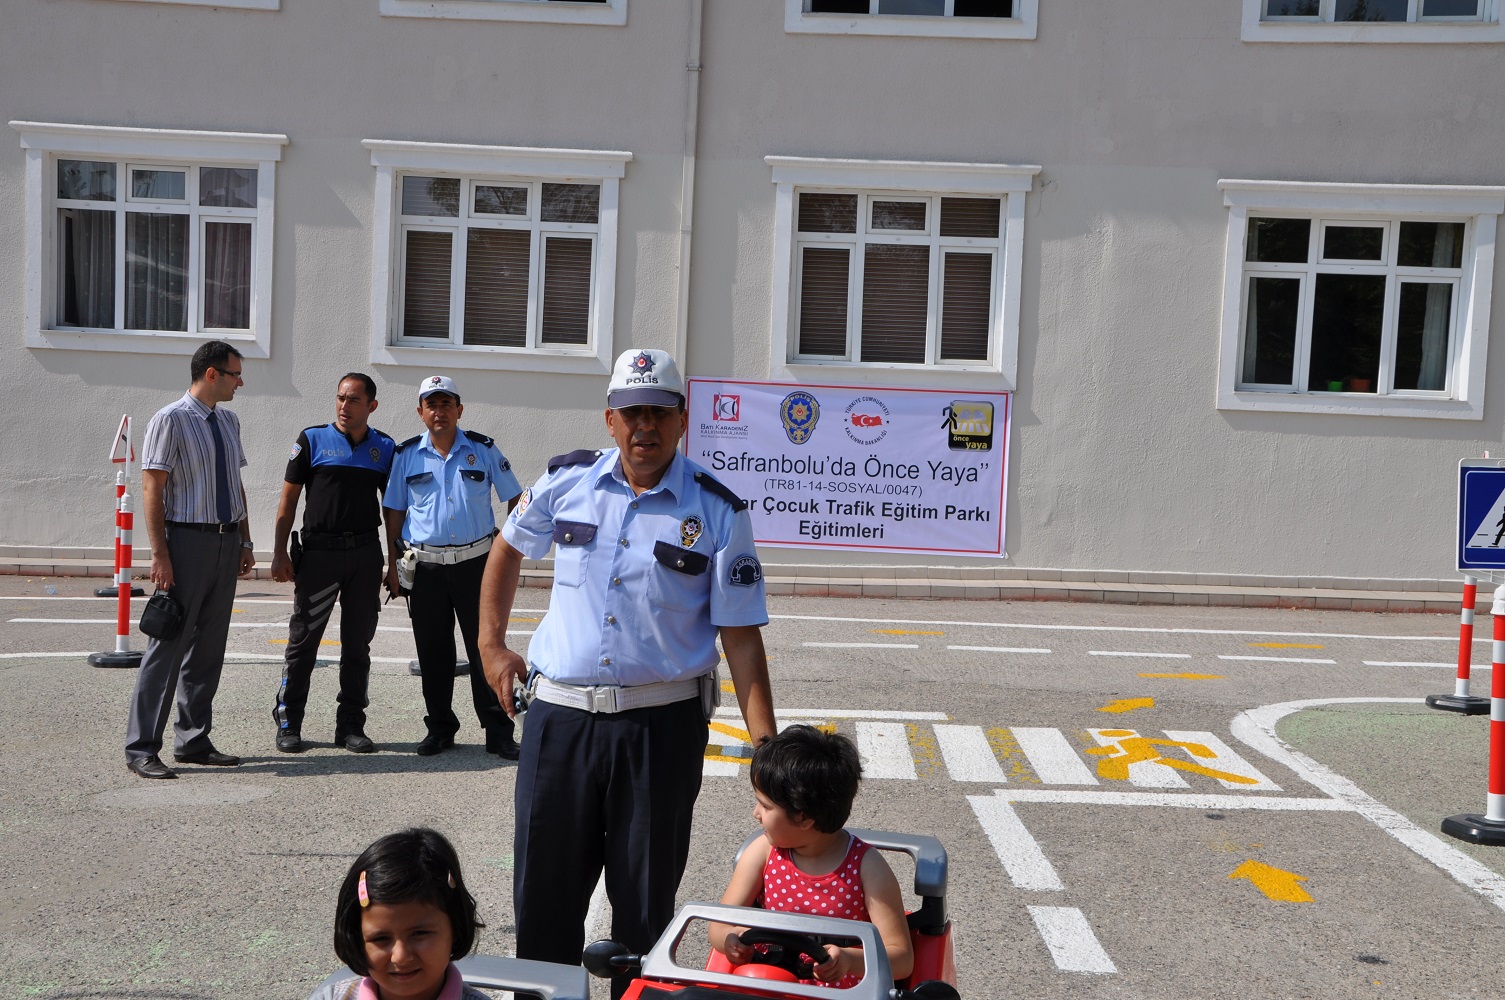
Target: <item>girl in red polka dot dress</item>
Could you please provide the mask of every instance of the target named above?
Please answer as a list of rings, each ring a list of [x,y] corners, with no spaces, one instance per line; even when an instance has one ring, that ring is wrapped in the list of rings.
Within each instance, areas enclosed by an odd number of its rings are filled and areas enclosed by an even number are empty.
[[[799,724],[764,742],[754,753],[750,771],[756,802],[753,813],[765,834],[742,854],[721,903],[872,921],[884,944],[893,976],[902,980],[912,972],[913,954],[900,887],[891,869],[879,852],[844,830],[860,780],[861,767],[857,749],[847,737]],[[860,981],[865,969],[862,949],[826,944],[824,959],[814,966],[812,983],[847,988]],[[735,966],[758,961],[755,949],[740,942],[741,927],[712,922],[709,942]]]

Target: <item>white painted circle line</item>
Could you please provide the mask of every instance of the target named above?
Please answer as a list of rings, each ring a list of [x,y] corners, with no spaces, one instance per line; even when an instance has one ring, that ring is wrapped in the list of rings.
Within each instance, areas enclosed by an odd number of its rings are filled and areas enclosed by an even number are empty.
[[[1052,650],[1043,648],[1003,647],[990,646],[948,645],[947,650],[1008,653],[1023,654],[1050,654]]]
[[[1228,661],[1249,661],[1312,664],[1335,665],[1336,661],[1331,659],[1283,657],[1250,655],[1219,655],[1218,659]]]
[[[803,642],[802,646],[806,648],[874,649],[919,649],[918,644],[893,643],[843,642]]]
[[[1192,654],[1167,652],[1112,651],[1089,650],[1087,654],[1094,656],[1169,659],[1190,659]]]

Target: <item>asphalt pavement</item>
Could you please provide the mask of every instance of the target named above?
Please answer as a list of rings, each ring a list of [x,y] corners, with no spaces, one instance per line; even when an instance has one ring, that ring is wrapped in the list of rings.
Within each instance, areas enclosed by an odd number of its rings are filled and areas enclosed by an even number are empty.
[[[867,774],[851,825],[936,835],[947,847],[959,984],[964,997],[1496,997],[1505,914],[1505,849],[1465,845],[1438,833],[1443,816],[1485,811],[1488,720],[1426,709],[1423,696],[1453,691],[1456,616],[1258,609],[777,597],[765,633],[780,720],[831,725],[859,741]],[[237,769],[182,766],[178,782],[144,782],[123,767],[124,712],[135,671],[90,668],[84,655],[114,648],[114,603],[89,596],[98,580],[0,576],[0,998],[304,998],[337,963],[330,944],[335,889],[354,856],[376,836],[407,825],[433,825],[455,840],[486,923],[481,951],[511,954],[512,765],[489,756],[458,684],[459,746],[431,759],[415,756],[424,713],[402,604],[386,606],[375,645],[369,732],[382,752],[358,756],[331,746],[336,671],[316,670],[302,755],[276,753],[272,717],[291,588],[259,580],[241,584],[216,712],[215,745],[245,759]],[[754,827],[739,717],[725,709],[712,724],[692,857],[680,899],[718,899],[737,846]],[[523,589],[510,630],[522,646],[547,607],[547,590]],[[1475,692],[1488,694],[1488,616],[1480,614]],[[610,911],[603,902],[592,910],[593,929],[604,936]]]

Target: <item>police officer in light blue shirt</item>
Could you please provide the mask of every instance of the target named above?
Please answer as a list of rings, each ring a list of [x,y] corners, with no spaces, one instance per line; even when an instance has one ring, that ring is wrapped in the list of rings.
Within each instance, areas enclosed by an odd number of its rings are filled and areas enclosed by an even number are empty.
[[[477,645],[479,592],[486,559],[496,533],[491,497],[493,493],[511,508],[521,490],[508,461],[489,436],[458,428],[464,410],[454,381],[437,374],[421,383],[418,413],[428,431],[399,445],[383,497],[390,561],[386,585],[393,595],[403,591],[397,566],[408,550],[416,563],[408,598],[425,699],[427,735],[416,747],[419,755],[434,755],[452,746],[460,724],[451,707],[456,657],[453,630],[458,621],[471,666],[470,676],[474,708],[486,735],[486,750],[512,760],[518,756],[511,717],[503,712],[479,667],[481,659]]]
[[[515,507],[489,557],[482,594],[482,653],[488,680],[510,712],[515,682],[527,681],[531,696],[516,787],[514,899],[518,957],[574,964],[579,961],[589,900],[602,868],[613,914],[612,938],[638,954],[649,948],[669,922],[688,855],[690,823],[699,787],[710,712],[719,693],[717,637],[721,642],[751,740],[757,744],[776,731],[760,626],[768,621],[761,570],[745,502],[676,449],[686,424],[684,382],[672,357],[659,350],[635,350],[618,358],[608,390],[605,422],[617,448],[558,456]],[[540,558],[554,547],[555,574],[549,611],[530,642],[526,662],[504,642],[523,557]],[[631,977],[616,977],[612,994],[619,997]]]

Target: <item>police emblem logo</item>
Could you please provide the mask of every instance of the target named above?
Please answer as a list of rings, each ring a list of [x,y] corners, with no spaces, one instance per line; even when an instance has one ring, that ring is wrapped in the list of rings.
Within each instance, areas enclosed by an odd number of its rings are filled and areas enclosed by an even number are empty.
[[[942,411],[945,418],[942,427],[948,431],[948,445],[951,450],[974,451],[989,451],[992,447],[995,410],[991,401],[968,400],[954,400]]]
[[[289,457],[289,461],[296,459],[302,450],[301,444],[295,443],[292,447]]]
[[[820,411],[818,402],[811,393],[801,390],[788,394],[781,403],[780,416],[787,436],[792,443],[802,445],[808,441],[819,419]]]
[[[369,449],[369,454],[372,461],[376,462],[380,460],[381,454],[380,449],[374,446]]]
[[[475,453],[471,453],[466,456],[467,464],[473,467],[476,463],[477,459]]]
[[[531,487],[524,490],[519,499],[512,515],[513,520],[520,518],[528,506],[531,500]]]
[[[704,524],[700,517],[693,515],[689,515],[680,522],[680,533],[682,545],[686,548],[692,548],[704,531]]]
[[[655,363],[651,356],[645,351],[640,351],[631,361],[632,370],[639,375],[651,373],[655,367]]]
[[[441,376],[434,376],[430,378],[429,383],[430,387],[433,387],[441,385],[443,380]]]
[[[762,578],[760,562],[754,556],[749,554],[737,557],[733,562],[729,574],[729,582],[734,585],[745,586],[752,586],[758,583]]]

